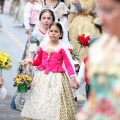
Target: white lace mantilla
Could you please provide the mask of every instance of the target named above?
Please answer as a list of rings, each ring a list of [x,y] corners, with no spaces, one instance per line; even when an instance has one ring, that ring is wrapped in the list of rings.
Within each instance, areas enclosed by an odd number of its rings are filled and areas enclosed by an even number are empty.
[[[53,50],[51,51],[54,52],[58,53],[62,47],[60,43],[59,43],[57,47],[48,47],[48,43],[47,42],[43,44],[41,45],[43,46],[41,46],[44,51],[48,52],[48,48],[49,49]]]

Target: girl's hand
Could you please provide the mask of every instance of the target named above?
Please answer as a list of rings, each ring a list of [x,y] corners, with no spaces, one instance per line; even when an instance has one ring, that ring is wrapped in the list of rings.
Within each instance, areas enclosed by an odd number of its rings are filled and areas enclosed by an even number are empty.
[[[24,65],[28,65],[30,63],[31,65],[33,60],[31,59],[26,59],[22,61],[23,66]]]
[[[72,86],[71,84],[72,88],[77,89],[79,88],[79,85],[75,78],[76,77],[73,77],[71,78],[72,82]]]
[[[30,30],[29,29],[25,29],[25,33],[28,34],[30,33]]]
[[[28,64],[26,67],[26,74],[30,76],[31,76],[30,70],[30,66]]]

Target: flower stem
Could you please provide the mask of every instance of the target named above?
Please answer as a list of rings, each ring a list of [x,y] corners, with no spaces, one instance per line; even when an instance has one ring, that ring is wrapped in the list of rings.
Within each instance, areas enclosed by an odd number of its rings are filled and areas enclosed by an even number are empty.
[[[79,56],[80,52],[82,45],[80,43],[80,46],[78,50],[78,54]]]

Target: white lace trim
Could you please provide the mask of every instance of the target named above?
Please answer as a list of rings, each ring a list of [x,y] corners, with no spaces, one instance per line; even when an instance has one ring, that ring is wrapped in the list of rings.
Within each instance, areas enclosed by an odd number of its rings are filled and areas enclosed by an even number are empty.
[[[62,47],[60,44],[60,42],[57,47],[48,47],[48,45],[46,44],[44,44],[41,46],[43,50],[47,52],[47,49],[51,48],[50,49],[52,48],[54,53],[55,52],[58,53]]]

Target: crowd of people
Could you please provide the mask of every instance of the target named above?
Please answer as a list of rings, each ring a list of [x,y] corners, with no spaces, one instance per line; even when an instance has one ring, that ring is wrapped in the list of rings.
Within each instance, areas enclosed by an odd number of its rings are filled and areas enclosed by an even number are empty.
[[[24,24],[25,30],[25,34],[28,34],[28,39],[26,43],[25,48],[23,55],[21,64],[25,66],[26,74],[33,77],[33,81],[30,89],[22,109],[21,110],[21,117],[25,120],[93,120],[119,120],[120,118],[119,106],[120,92],[120,71],[119,73],[120,65],[120,56],[119,58],[120,50],[120,0],[61,0],[13,0],[11,6],[9,14],[13,15],[14,13],[15,20],[19,22]],[[87,101],[83,106],[78,114],[77,119],[76,116],[77,112],[76,101],[76,96],[77,90],[83,83],[84,81],[86,84],[85,88]],[[76,49],[79,60],[77,61],[80,66],[79,71],[77,74],[74,62],[76,62],[70,52],[72,50]],[[80,35],[84,35],[83,39],[90,38],[87,42],[87,47],[81,47],[83,43],[78,43],[78,36],[82,36]],[[1,78],[0,94],[2,95],[1,99],[5,98],[6,92],[3,86],[3,79]],[[4,94],[3,96],[2,90]]]

